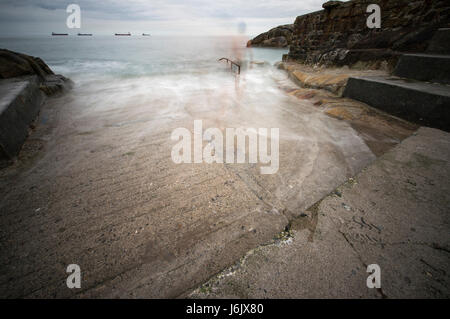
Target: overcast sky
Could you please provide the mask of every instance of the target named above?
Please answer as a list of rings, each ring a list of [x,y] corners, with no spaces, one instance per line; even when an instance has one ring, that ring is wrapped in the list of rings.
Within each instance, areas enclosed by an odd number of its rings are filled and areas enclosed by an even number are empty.
[[[245,22],[247,26],[247,34],[253,36],[258,34],[278,25],[293,23],[296,16],[322,9],[323,0],[173,0],[70,0],[0,0],[0,36],[31,35],[48,34],[53,31],[70,33],[85,32],[100,34],[111,34],[115,32],[149,33],[156,35],[222,35],[235,34],[239,23]],[[69,14],[65,10],[70,3],[78,4],[81,8],[81,29],[67,29],[66,20]]]

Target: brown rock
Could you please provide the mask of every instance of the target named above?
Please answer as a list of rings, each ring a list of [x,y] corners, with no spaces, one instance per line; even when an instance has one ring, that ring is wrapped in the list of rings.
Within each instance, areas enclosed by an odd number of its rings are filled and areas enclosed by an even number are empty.
[[[322,6],[325,10],[330,10],[336,7],[341,5],[343,3],[340,1],[327,1],[329,2],[325,2]]]
[[[61,75],[57,75],[53,74],[54,75],[49,75],[45,77],[45,81],[43,81],[40,85],[39,89],[49,96],[60,92],[72,86],[72,81],[65,77]]]
[[[5,79],[33,75],[37,75],[40,83],[40,88],[46,95],[51,95],[61,91],[72,83],[70,80],[60,75],[55,75],[54,73],[42,59],[24,54],[11,51],[4,49],[0,49],[0,79]]]
[[[323,10],[297,17],[294,23],[289,55],[283,58],[283,61],[296,61],[308,64],[329,65],[347,65],[352,66],[363,61],[365,64],[376,65],[386,62],[390,65],[395,61],[398,51],[405,52],[424,52],[428,46],[435,31],[439,28],[450,27],[450,2],[446,0],[416,0],[412,2],[408,0],[381,0],[375,1],[382,9],[382,18],[381,29],[369,29],[366,24],[367,15],[366,11],[369,1],[365,0],[354,0],[345,2],[337,1],[329,1],[323,4]]]
[[[42,79],[49,75],[54,74],[50,69],[40,58],[36,58],[31,56],[11,51],[4,49],[0,49],[0,78],[4,79],[9,78],[27,75],[38,75]]]
[[[247,47],[253,46],[258,47],[285,47],[290,45],[294,29],[292,25],[283,25],[272,29],[267,32],[261,34],[251,40],[247,43]]]

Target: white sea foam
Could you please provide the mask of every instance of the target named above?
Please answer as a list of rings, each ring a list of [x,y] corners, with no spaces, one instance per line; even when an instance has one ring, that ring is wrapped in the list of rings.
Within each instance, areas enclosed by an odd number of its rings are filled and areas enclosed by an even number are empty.
[[[60,38],[28,39],[4,44],[0,38],[0,46],[41,57],[58,73],[68,76],[76,83],[69,96],[70,108],[78,110],[71,115],[79,126],[95,120],[100,126],[130,128],[129,139],[137,139],[154,131],[155,127],[182,127],[198,119],[204,120],[205,127],[230,128],[280,128],[280,171],[278,175],[280,185],[288,184],[291,179],[304,180],[313,170],[323,148],[336,151],[336,161],[344,159],[349,171],[356,171],[368,161],[373,160],[373,155],[365,144],[347,123],[330,118],[325,115],[308,101],[302,101],[286,94],[278,87],[289,82],[286,74],[271,66],[274,62],[279,61],[286,50],[267,49],[247,49],[244,42],[237,48],[233,49],[232,38],[139,38],[123,39],[93,37],[88,39]],[[216,61],[222,57],[239,58],[244,59],[242,73],[238,78],[229,69],[229,64]],[[269,61],[264,65],[251,64],[247,59],[251,58],[260,61]],[[137,129],[131,130],[131,124],[144,123]],[[289,141],[294,141],[286,150],[283,145]],[[292,166],[294,170],[282,170],[283,166]],[[299,169],[294,169],[301,162]]]

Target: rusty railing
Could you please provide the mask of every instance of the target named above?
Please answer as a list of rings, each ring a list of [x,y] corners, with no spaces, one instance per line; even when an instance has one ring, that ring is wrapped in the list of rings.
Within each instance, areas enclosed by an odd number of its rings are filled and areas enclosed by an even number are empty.
[[[219,62],[223,60],[227,61],[227,64],[230,63],[230,70],[233,71],[233,65],[235,65],[238,69],[238,74],[240,74],[241,68],[241,66],[237,63],[227,58],[223,57],[218,60]]]

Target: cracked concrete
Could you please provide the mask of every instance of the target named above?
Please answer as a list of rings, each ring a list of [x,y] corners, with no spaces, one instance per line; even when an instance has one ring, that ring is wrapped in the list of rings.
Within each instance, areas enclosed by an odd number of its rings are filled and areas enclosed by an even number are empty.
[[[2,196],[0,207],[0,297],[18,297],[118,297],[125,298],[148,297],[177,297],[192,289],[235,262],[251,249],[269,242],[296,217],[312,220],[297,224],[306,241],[315,228],[312,246],[321,243],[316,239],[328,230],[336,240],[336,245],[327,241],[322,249],[329,252],[329,256],[320,267],[328,267],[336,254],[346,256],[348,269],[352,269],[357,256],[342,240],[338,231],[324,225],[320,217],[304,216],[305,210],[346,180],[375,160],[378,154],[368,141],[378,142],[384,152],[414,132],[411,127],[384,114],[371,112],[358,104],[358,120],[370,127],[367,131],[355,129],[352,121],[328,116],[313,100],[303,99],[287,94],[280,87],[295,87],[285,74],[269,68],[259,68],[241,76],[239,82],[228,73],[200,74],[186,82],[179,74],[129,80],[117,79],[93,84],[88,82],[76,85],[67,95],[50,100],[43,108],[34,132],[26,143],[18,161],[13,166],[1,171],[0,188]],[[170,156],[173,143],[170,139],[173,129],[184,127],[191,130],[194,119],[203,119],[204,128],[280,127],[280,169],[276,175],[261,175],[258,164],[174,164]],[[83,279],[81,290],[69,290],[66,285],[66,266],[73,263],[80,265]],[[321,283],[344,284],[347,280],[337,281],[325,277],[316,282],[318,295],[323,294]],[[98,92],[107,92],[102,99],[98,99]],[[184,87],[180,97],[178,87]],[[269,275],[276,280],[276,272]]]
[[[291,223],[289,242],[285,245],[273,245],[261,247],[251,252],[231,275],[215,277],[189,294],[189,297],[212,298],[222,297],[245,298],[450,298],[450,134],[435,129],[421,128],[417,132],[360,173],[346,182],[304,214]],[[366,284],[366,269],[369,264],[378,264],[381,268],[381,289],[367,289]]]

